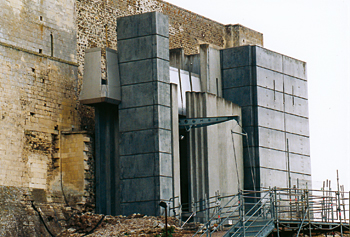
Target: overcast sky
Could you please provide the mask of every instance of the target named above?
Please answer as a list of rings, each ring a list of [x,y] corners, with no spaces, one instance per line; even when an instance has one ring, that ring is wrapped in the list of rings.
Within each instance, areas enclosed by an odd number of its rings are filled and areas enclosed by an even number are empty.
[[[307,62],[309,101],[309,106],[312,172],[314,189],[320,189],[323,181],[327,179],[332,180],[332,184],[336,185],[336,170],[339,169],[340,183],[345,185],[345,190],[350,190],[350,68],[350,1],[344,0],[236,0],[167,0],[171,3],[199,14],[224,24],[241,24],[264,34],[264,47],[282,54]]]

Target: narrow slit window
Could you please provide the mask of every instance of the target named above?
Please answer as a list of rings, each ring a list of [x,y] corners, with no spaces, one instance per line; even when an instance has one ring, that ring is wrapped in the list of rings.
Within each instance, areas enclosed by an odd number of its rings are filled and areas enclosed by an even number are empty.
[[[51,46],[50,44],[51,48],[51,57],[53,57],[53,53],[54,53],[53,49],[54,45],[53,40],[53,35],[51,32],[50,36],[50,40]]]
[[[294,86],[292,86],[292,99],[293,107],[295,105],[295,101],[294,92]]]
[[[273,84],[274,96],[274,100],[276,100],[276,91],[275,84],[275,80],[273,80]]]
[[[216,79],[216,83],[217,93],[218,98],[219,96],[219,81],[217,77]]]

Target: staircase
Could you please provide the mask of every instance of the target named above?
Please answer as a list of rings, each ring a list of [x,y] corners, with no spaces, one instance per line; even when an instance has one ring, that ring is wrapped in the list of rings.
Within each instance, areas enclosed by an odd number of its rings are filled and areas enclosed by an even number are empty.
[[[273,198],[270,192],[257,194],[252,192],[242,191],[229,202],[229,206],[225,206],[212,215],[212,216],[206,224],[193,235],[193,237],[197,235],[204,236],[212,233],[220,229],[226,229],[227,231],[224,237],[238,237],[243,236],[266,237],[274,230],[275,224]],[[220,223],[215,225],[215,227],[211,225],[218,216],[220,219]],[[227,230],[227,225],[230,228]]]

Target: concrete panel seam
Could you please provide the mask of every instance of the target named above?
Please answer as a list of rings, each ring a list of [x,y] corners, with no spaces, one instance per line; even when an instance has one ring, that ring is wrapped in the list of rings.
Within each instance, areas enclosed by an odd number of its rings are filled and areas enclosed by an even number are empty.
[[[167,82],[155,80],[152,81],[140,82],[139,83],[125,84],[120,87],[125,87],[134,85],[145,84],[154,82],[161,83],[169,85],[172,83],[168,82],[170,83]]]
[[[256,65],[252,65],[255,67],[263,68],[264,69],[278,73],[282,74],[283,75],[289,76],[294,78],[297,79],[307,82],[307,79],[302,79],[304,78],[297,77],[293,75],[287,74],[283,72],[279,71],[264,67]]]
[[[151,33],[153,34],[149,34],[141,36],[137,36],[128,38],[118,39],[118,43],[119,42],[132,39],[141,38],[151,36],[158,35],[156,36],[162,37],[168,39],[170,38],[168,37],[166,37],[166,36],[155,33]]]
[[[119,64],[122,64],[136,62],[146,60],[153,59],[157,59],[162,60],[168,62],[170,61],[163,58],[157,57],[151,57],[149,58],[144,58],[135,60],[131,60],[123,62],[119,62]]]
[[[286,170],[278,169],[274,168],[264,167],[265,166],[260,166],[260,168],[263,168],[269,170],[274,170],[284,172],[289,172]],[[311,176],[311,174],[307,173],[296,172],[291,170],[290,173],[299,174],[304,175]]]
[[[166,105],[160,104],[149,104],[151,105],[136,106],[124,108],[120,108],[119,110],[126,110],[134,108],[139,108],[153,106],[162,106],[167,108],[171,108],[171,107]]]

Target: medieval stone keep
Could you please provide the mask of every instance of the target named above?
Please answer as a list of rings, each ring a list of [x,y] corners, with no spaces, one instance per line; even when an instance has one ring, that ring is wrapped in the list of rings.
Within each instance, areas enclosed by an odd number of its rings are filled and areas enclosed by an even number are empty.
[[[176,211],[185,212],[189,209],[175,210],[181,204],[202,200],[217,195],[233,195],[242,190],[260,190],[271,187],[311,186],[306,63],[264,48],[262,34],[240,25],[224,25],[160,0],[103,0],[91,1],[83,0],[43,1],[1,0],[0,39],[0,236],[28,234],[35,237],[43,229],[31,203],[39,205],[50,214],[64,205],[111,215],[139,213],[154,215],[161,215],[160,201],[165,201]]]

